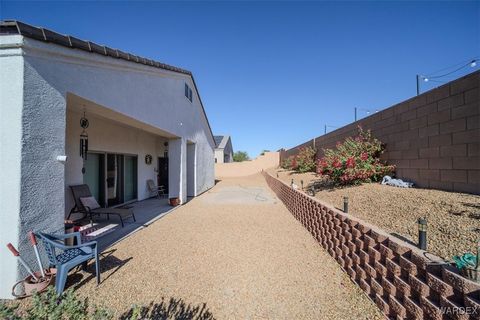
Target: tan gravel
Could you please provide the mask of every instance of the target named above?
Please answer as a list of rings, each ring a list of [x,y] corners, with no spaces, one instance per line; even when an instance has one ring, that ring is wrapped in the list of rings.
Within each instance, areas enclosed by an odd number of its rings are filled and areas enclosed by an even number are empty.
[[[422,216],[426,217],[428,221],[428,251],[450,261],[453,256],[469,251],[476,252],[476,244],[480,237],[480,196],[469,194],[417,188],[399,188],[382,185],[378,183],[373,183],[341,188],[324,188],[316,194],[316,197],[338,208],[343,210],[343,197],[349,196],[349,213],[358,217],[363,220],[378,226],[390,233],[395,233],[415,243],[418,243],[418,234],[417,219]],[[280,169],[273,169],[268,171],[274,176],[278,173],[281,180],[290,184],[292,178],[299,187],[302,179],[306,188],[315,182],[318,186],[322,186],[322,179],[313,173],[298,174]]]
[[[339,266],[292,216],[281,202],[277,200],[269,189],[261,174],[249,177],[222,180],[209,192],[196,198],[143,230],[120,242],[105,253],[101,259],[102,267],[102,283],[97,287],[92,275],[86,272],[79,272],[69,277],[71,282],[79,280],[78,293],[82,296],[89,296],[91,302],[103,305],[115,311],[117,316],[127,313],[132,304],[150,305],[149,311],[154,309],[158,318],[247,319],[383,319],[376,307],[348,277]],[[218,202],[204,200],[216,193],[215,198],[225,189],[230,192],[234,188],[242,188],[246,190],[257,190],[251,194],[259,201],[229,201],[230,196],[220,197]],[[274,201],[263,201],[264,197]]]

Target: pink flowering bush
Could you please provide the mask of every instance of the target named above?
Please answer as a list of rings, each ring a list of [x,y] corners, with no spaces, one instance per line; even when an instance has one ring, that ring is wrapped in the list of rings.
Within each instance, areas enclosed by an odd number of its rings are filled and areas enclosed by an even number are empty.
[[[310,147],[303,147],[301,148],[300,148],[299,152],[295,160],[296,160],[296,167],[292,170],[294,170],[301,173],[313,171],[314,172],[316,168],[316,151],[314,148]]]
[[[311,147],[301,147],[297,155],[291,156],[285,159],[281,165],[281,167],[285,169],[292,170],[303,173],[312,171],[315,172],[316,164],[316,150]]]
[[[338,142],[335,149],[324,149],[324,157],[319,160],[317,164],[317,173],[326,176],[336,184],[346,185],[349,184],[358,184],[362,182],[380,181],[386,175],[391,175],[395,170],[395,166],[391,165],[387,165],[381,161],[379,157],[384,151],[384,146],[379,140],[373,137],[370,130],[365,131],[359,126],[359,135],[353,138],[349,137],[342,143]]]

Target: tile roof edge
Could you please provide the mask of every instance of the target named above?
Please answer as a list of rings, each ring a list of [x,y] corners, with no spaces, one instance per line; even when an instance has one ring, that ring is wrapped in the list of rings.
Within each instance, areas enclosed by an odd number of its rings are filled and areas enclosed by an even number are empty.
[[[157,61],[123,52],[121,50],[112,48],[86,40],[82,40],[72,35],[64,35],[48,29],[40,27],[36,27],[26,23],[16,20],[0,20],[0,35],[17,34],[40,41],[60,45],[64,47],[81,50],[120,59],[154,67],[165,70],[184,74],[192,76],[191,71]]]
[[[118,49],[113,49],[103,45],[99,45],[90,41],[82,40],[70,35],[65,35],[40,27],[36,27],[18,20],[12,20],[6,19],[0,21],[0,36],[14,34],[20,35],[40,41],[57,44],[68,48],[77,49],[106,56],[149,66],[156,68],[183,74],[190,76],[194,85],[196,91],[209,129],[214,148],[215,148],[215,142],[212,130],[196,84],[195,80],[191,71],[170,65],[157,61],[141,57],[128,53],[126,53]],[[16,32],[13,32],[15,28]]]

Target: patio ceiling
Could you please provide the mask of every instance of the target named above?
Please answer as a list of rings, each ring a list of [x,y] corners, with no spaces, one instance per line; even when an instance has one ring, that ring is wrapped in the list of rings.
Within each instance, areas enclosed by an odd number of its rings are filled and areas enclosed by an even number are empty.
[[[78,111],[76,112],[85,110],[86,114],[92,114],[101,118],[116,122],[119,124],[127,125],[131,127],[135,128],[160,136],[167,138],[178,138],[178,136],[166,131],[135,119],[96,103],[71,93],[67,93],[67,110]]]

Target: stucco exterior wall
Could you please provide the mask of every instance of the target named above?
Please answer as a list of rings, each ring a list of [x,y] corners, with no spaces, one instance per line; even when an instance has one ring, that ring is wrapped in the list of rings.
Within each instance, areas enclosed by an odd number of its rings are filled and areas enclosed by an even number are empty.
[[[225,147],[223,152],[224,154],[224,162],[233,162],[233,149],[231,139],[229,139]]]
[[[157,128],[169,133],[169,166],[174,170],[174,163],[178,165],[177,172],[171,174],[181,178],[178,186],[169,188],[170,195],[186,200],[186,140],[197,144],[196,153],[197,175],[196,183],[197,194],[207,190],[214,185],[214,161],[213,156],[214,142],[198,96],[194,89],[192,103],[184,95],[184,83],[195,89],[190,76],[78,50],[71,49],[15,35],[1,37],[0,59],[2,68],[2,76],[9,80],[0,83],[1,93],[2,124],[9,119],[10,125],[1,131],[2,150],[9,149],[9,155],[1,160],[5,177],[0,184],[2,189],[11,189],[10,193],[0,193],[1,204],[10,209],[2,219],[3,223],[0,227],[0,239],[17,243],[20,250],[24,252],[26,260],[33,264],[34,255],[26,237],[28,231],[62,232],[66,209],[65,200],[66,176],[72,183],[80,178],[73,170],[77,170],[78,153],[65,149],[67,105],[68,96],[72,94],[105,107],[119,115],[133,119],[150,128]],[[0,298],[7,298],[12,281],[21,269],[11,267],[17,264],[12,256],[3,250],[0,254],[2,271],[0,277]],[[156,141],[145,135],[145,145],[148,150],[155,150]],[[72,154],[65,164],[57,161],[56,157],[67,152]],[[73,164],[72,172],[66,172],[65,165],[70,166],[69,160]],[[8,108],[8,116],[4,118],[5,108]],[[144,187],[139,184],[139,191]]]
[[[0,234],[0,245],[5,256],[1,256],[0,271],[0,297],[6,297],[9,293],[8,285],[14,283],[17,277],[16,272],[10,272],[17,269],[17,262],[12,255],[6,257],[5,246],[9,241],[18,248],[19,236],[19,228],[9,226],[18,226],[20,218],[19,214],[20,210],[21,187],[22,127],[23,83],[23,59],[20,55],[21,48],[0,52],[6,56],[1,56],[0,63],[0,150],[2,150],[0,158],[0,180],[6,183],[0,183],[0,224],[2,228]]]
[[[187,197],[193,197],[197,195],[196,184],[196,144],[190,143],[188,143],[187,146],[187,154],[186,152],[187,157],[186,161],[187,171]]]
[[[90,114],[85,114],[89,121],[89,126],[87,130],[89,138],[89,150],[91,151],[129,154],[138,156],[137,167],[137,200],[143,200],[150,197],[150,194],[146,184],[147,179],[151,179],[156,182],[156,174],[155,169],[157,165],[156,157],[163,156],[163,142],[167,141],[166,139],[129,126],[117,123],[113,121],[94,116]],[[65,214],[67,215],[75,204],[68,186],[83,183],[84,176],[81,171],[83,162],[81,157],[79,157],[79,139],[82,129],[79,124],[80,119],[83,114],[78,110],[73,111],[69,109],[67,113],[66,142],[66,153],[68,160],[65,166]],[[144,160],[147,153],[153,156],[153,160],[151,165],[147,165]]]
[[[215,149],[214,154],[215,160],[216,158],[216,163],[224,163],[224,154],[223,149]]]
[[[217,163],[215,167],[216,178],[230,178],[247,176],[255,174],[267,169],[277,167],[279,164],[279,152],[265,152],[265,153],[252,160],[240,162],[224,163]]]

